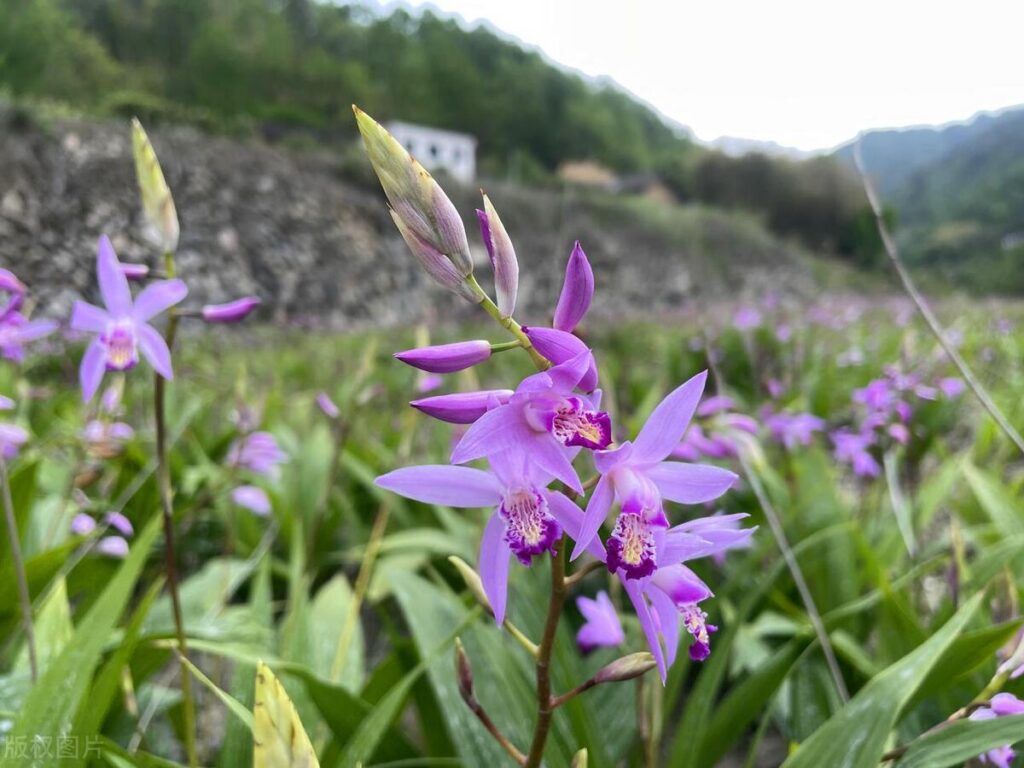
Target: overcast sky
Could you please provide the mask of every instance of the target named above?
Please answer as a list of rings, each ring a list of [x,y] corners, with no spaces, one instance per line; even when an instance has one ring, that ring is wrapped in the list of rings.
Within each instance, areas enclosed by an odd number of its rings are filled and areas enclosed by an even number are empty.
[[[967,118],[976,112],[1024,103],[1024,3],[1019,0],[971,0],[967,2],[908,0],[859,0],[855,3],[820,0],[663,0],[434,0],[432,5],[472,23],[484,18],[501,31],[543,51],[553,60],[592,76],[608,75],[671,118],[691,127],[700,139],[711,140],[721,135],[771,141],[808,150],[835,146],[865,128],[937,123]]]

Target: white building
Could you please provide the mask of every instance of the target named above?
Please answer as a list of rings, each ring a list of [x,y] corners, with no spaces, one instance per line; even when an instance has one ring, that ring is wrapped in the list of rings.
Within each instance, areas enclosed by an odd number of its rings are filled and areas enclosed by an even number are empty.
[[[475,180],[475,156],[477,141],[474,137],[466,134],[396,121],[391,121],[384,126],[426,169],[433,171],[443,170],[460,182],[470,184]]]

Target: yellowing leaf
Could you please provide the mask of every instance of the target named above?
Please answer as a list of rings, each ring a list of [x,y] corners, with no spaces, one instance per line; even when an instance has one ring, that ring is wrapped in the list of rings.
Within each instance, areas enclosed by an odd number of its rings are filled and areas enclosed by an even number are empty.
[[[319,763],[309,738],[304,729],[293,704],[281,684],[266,665],[260,661],[257,667],[254,706],[254,768],[319,768]]]

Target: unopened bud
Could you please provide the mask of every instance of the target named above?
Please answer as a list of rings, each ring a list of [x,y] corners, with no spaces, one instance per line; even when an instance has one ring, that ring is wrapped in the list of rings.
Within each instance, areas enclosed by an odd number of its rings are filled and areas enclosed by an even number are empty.
[[[474,303],[479,300],[466,283],[464,275],[459,272],[451,260],[435,246],[422,237],[407,224],[409,223],[392,208],[391,214],[397,228],[416,259],[435,282]]]
[[[357,122],[368,156],[392,208],[392,213],[404,238],[420,262],[426,266],[423,256],[423,243],[450,264],[451,269],[463,279],[472,273],[472,261],[464,225],[454,205],[427,170],[384,128],[360,109],[353,107]],[[438,279],[434,270],[428,269],[431,275]]]
[[[180,231],[176,210],[171,192],[165,180],[159,161],[146,133],[138,119],[132,119],[132,142],[138,183],[145,215],[149,224],[157,235],[159,245],[165,252],[172,253],[177,249]]]
[[[393,354],[399,360],[418,369],[434,373],[449,373],[463,370],[489,359],[491,352],[491,344],[485,340],[474,340],[441,345],[423,347]]]
[[[477,214],[480,224],[482,237],[493,268],[497,303],[501,316],[507,318],[513,314],[517,298],[519,271],[517,259],[513,245],[496,211],[486,193],[483,197],[484,210],[478,210]]]
[[[592,269],[583,250],[577,240],[568,261],[563,286],[555,311],[553,325],[556,329],[567,331],[574,330],[588,310],[594,293],[594,278]]]
[[[574,756],[571,761],[570,768],[587,768],[588,764],[588,750],[585,748],[581,748]]]
[[[493,613],[492,607],[483,587],[480,577],[474,569],[462,559],[453,555],[448,558],[463,579],[467,587],[473,595],[477,602],[488,611]]]
[[[120,262],[120,267],[122,272],[129,281],[140,281],[145,279],[149,274],[149,267],[145,264]]]
[[[465,651],[460,638],[455,638],[455,661],[457,681],[460,693],[465,700],[471,700],[473,697],[473,681],[472,672],[468,656]]]
[[[212,305],[207,305],[202,308],[202,316],[205,321],[211,323],[228,324],[240,322],[255,310],[261,304],[261,299],[254,296],[248,296],[227,303]]]
[[[494,402],[506,404],[514,394],[512,390],[487,390],[482,391],[434,396],[411,401],[411,406],[436,419],[450,423],[463,424],[470,424],[474,422],[489,410]]]
[[[330,419],[337,419],[340,415],[340,410],[337,405],[326,392],[321,391],[316,396],[316,402],[321,411]]]
[[[594,677],[595,684],[627,681],[642,676],[657,665],[652,654],[648,652],[639,652],[619,658],[600,669]]]

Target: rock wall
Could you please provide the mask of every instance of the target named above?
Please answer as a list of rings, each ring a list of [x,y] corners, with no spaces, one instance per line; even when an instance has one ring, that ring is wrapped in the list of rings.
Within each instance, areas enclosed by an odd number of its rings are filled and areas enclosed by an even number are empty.
[[[192,129],[175,127],[150,132],[177,204],[182,232],[178,257],[179,273],[190,284],[190,304],[227,300],[250,292],[264,298],[263,319],[340,328],[405,324],[438,316],[447,319],[470,315],[463,301],[433,286],[417,266],[393,227],[380,192],[367,170],[322,152],[298,151],[204,135]],[[521,265],[520,315],[535,322],[545,319],[553,308],[571,241],[579,237],[594,265],[601,299],[594,310],[606,318],[679,309],[695,293],[812,289],[804,257],[779,244],[751,222],[721,213],[681,209],[663,212],[661,222],[640,221],[627,207],[608,201],[584,201],[561,190],[527,190],[500,184],[487,186],[516,245]],[[145,261],[156,267],[157,254],[145,240],[126,123],[69,120],[41,128],[0,118],[0,261],[27,282],[42,314],[64,316],[74,298],[94,293],[94,249],[98,235],[108,233],[123,261]],[[476,191],[445,184],[466,220],[486,286],[489,272],[472,213],[478,202]]]

